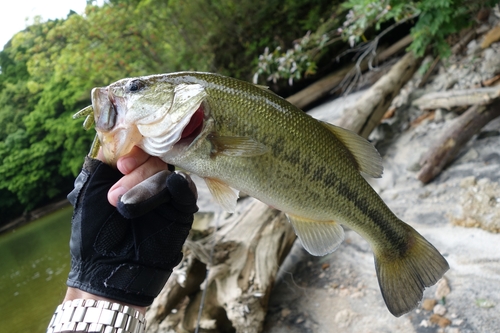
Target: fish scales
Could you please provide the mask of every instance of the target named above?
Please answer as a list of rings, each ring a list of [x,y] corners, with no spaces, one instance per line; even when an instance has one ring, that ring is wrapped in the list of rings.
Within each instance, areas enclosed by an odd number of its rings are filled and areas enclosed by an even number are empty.
[[[223,135],[240,135],[252,137],[268,146],[272,147],[268,155],[247,158],[254,161],[219,156],[203,165],[197,165],[199,169],[191,171],[197,174],[203,174],[203,170],[212,169],[217,176],[224,176],[235,180],[233,186],[247,193],[274,193],[280,199],[268,198],[276,208],[285,211],[291,211],[297,215],[307,214],[311,218],[330,222],[336,215],[338,221],[363,234],[366,238],[385,239],[381,244],[396,244],[397,249],[406,247],[400,234],[407,232],[398,226],[399,221],[392,223],[397,219],[358,172],[350,154],[326,128],[317,125],[316,121],[279,97],[270,93],[253,100],[255,104],[246,103],[238,96],[245,96],[263,92],[260,88],[237,81],[230,81],[230,90],[221,82],[209,82],[201,77],[181,77],[178,81],[173,77],[172,82],[187,82],[201,84],[207,88],[209,102],[221,106],[217,108],[220,121],[216,122],[215,131]],[[379,227],[377,236],[371,237],[362,231],[365,227],[372,228],[373,223]],[[305,205],[303,198],[304,193],[314,196],[315,208]],[[288,201],[293,208],[282,207],[277,201]],[[228,100],[227,93],[234,97],[230,107],[225,106]],[[295,141],[304,142],[300,150],[294,145]],[[349,187],[341,178],[347,178],[351,183]],[[265,180],[269,186],[263,187],[260,183]],[[250,117],[248,121],[234,121]],[[306,184],[306,189],[295,184]],[[253,194],[259,200],[260,194]],[[241,172],[248,166],[247,172]],[[376,211],[368,207],[377,207]],[[304,173],[304,169],[312,171]],[[213,164],[211,169],[207,164]],[[234,177],[228,176],[232,172]],[[283,179],[288,176],[292,178]]]
[[[317,121],[274,93],[249,83],[210,73],[182,72],[121,80],[104,88],[96,88],[92,91],[93,109],[98,137],[105,155],[110,163],[114,163],[135,145],[171,164],[178,166],[203,178],[217,201],[228,211],[234,209],[237,197],[233,189],[242,191],[284,212],[289,219],[306,250],[315,255],[322,255],[334,251],[342,242],[344,235],[341,223],[356,231],[369,242],[374,252],[377,275],[382,294],[390,312],[397,317],[414,308],[422,298],[424,288],[434,284],[448,269],[447,262],[436,249],[411,227],[396,217],[361,175],[381,176],[381,157],[368,142],[353,133],[335,126]]]

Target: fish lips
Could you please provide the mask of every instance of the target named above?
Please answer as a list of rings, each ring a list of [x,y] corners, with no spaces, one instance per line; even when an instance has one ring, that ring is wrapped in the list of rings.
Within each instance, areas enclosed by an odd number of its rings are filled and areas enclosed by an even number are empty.
[[[125,97],[116,96],[109,87],[103,87],[99,88],[94,88],[91,93],[95,122],[95,128],[101,144],[103,153],[107,163],[115,166],[117,159],[130,151],[134,145],[140,141],[141,137],[136,128],[130,127],[123,123],[124,112],[126,105]]]
[[[118,112],[117,111],[116,103],[115,99],[112,94],[110,94],[107,87],[103,88],[94,88],[91,93],[92,99],[92,105],[94,112],[95,124],[96,130],[107,132],[112,130],[115,126]]]

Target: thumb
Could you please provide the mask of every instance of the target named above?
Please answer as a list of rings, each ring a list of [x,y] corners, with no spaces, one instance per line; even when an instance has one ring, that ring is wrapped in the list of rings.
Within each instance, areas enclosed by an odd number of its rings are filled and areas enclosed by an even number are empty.
[[[117,207],[119,212],[125,217],[131,219],[146,214],[160,205],[169,201],[171,197],[169,189],[167,186],[167,180],[171,174],[171,172],[167,170],[163,170],[148,178],[136,185],[119,197]]]

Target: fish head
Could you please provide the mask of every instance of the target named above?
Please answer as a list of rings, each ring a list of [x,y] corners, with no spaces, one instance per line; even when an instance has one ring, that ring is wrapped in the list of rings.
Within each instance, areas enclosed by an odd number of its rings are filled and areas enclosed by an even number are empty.
[[[145,77],[122,79],[106,87],[94,88],[91,94],[94,113],[96,131],[107,163],[115,166],[118,158],[128,153],[134,146],[138,146],[154,157],[167,153],[187,132],[193,132],[191,120],[199,109],[207,94],[200,84],[177,84],[165,81],[162,75],[154,75]]]

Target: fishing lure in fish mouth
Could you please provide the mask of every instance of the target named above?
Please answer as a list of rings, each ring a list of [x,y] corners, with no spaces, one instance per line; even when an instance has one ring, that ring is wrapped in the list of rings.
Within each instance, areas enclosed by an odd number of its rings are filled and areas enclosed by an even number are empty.
[[[87,117],[83,127],[90,128],[94,120],[98,138],[93,146],[91,154],[96,155],[100,143],[108,163],[113,164],[135,145],[152,155],[203,178],[215,199],[226,211],[233,211],[240,190],[285,213],[305,249],[313,255],[324,255],[335,250],[344,240],[343,224],[353,229],[369,242],[374,253],[377,275],[383,298],[390,312],[397,317],[415,308],[422,298],[424,289],[436,283],[450,267],[439,251],[414,229],[396,217],[362,176],[381,177],[383,168],[380,155],[370,143],[351,131],[314,119],[274,93],[253,84],[211,73],[180,72],[119,80],[106,87],[92,89],[92,106],[82,110],[76,115]]]

